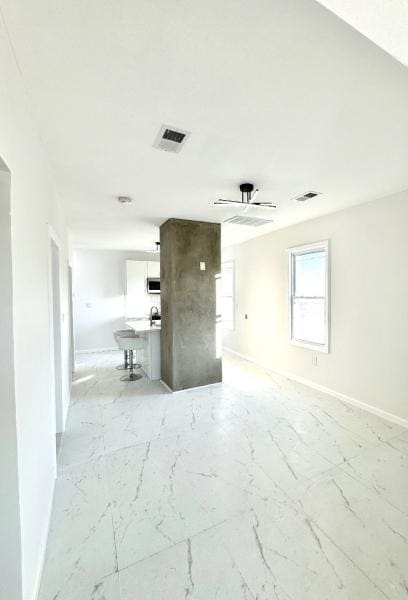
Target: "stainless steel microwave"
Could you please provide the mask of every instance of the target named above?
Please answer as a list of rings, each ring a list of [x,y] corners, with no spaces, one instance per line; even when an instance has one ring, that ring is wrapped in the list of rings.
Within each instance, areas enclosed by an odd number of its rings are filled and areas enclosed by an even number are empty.
[[[160,278],[147,278],[147,293],[152,294],[160,294]]]

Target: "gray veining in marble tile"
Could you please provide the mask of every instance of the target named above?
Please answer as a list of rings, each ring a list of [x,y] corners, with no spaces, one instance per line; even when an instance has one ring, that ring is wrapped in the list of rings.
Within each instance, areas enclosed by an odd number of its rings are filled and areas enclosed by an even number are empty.
[[[300,503],[305,513],[318,530],[350,560],[354,563],[369,581],[388,598],[398,599],[407,598],[408,590],[408,514],[403,514],[355,479],[338,468],[319,480],[311,483],[301,498]]]
[[[158,383],[143,379],[133,384],[120,382],[120,352],[80,355],[66,432],[62,438],[52,522],[39,600],[330,600],[399,600],[408,597],[408,431],[315,391],[230,356],[224,360],[225,383],[172,395]]]
[[[408,454],[403,445],[401,450],[401,438],[396,438],[370,448],[366,450],[360,455],[349,461],[341,467],[344,471],[365,485],[376,494],[381,497],[404,514],[408,516]]]
[[[104,598],[99,593],[102,589],[111,591],[105,593],[107,599],[120,597],[114,594],[114,579],[107,580],[108,576],[117,571],[117,563],[115,542],[112,524],[111,503],[106,482],[104,457],[67,468],[57,478],[54,500],[53,512],[49,536],[46,561],[39,600],[74,600],[89,591],[89,597]]]

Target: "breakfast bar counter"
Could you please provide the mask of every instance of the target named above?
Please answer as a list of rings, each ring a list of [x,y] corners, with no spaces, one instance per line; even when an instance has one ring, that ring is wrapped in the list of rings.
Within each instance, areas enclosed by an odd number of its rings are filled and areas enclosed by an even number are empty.
[[[137,320],[128,320],[126,324],[129,328],[133,329],[144,341],[143,349],[138,353],[137,360],[141,365],[143,370],[151,380],[160,380],[161,376],[161,362],[160,351],[161,334],[160,336],[161,326],[153,324],[151,325],[149,320],[141,319]]]

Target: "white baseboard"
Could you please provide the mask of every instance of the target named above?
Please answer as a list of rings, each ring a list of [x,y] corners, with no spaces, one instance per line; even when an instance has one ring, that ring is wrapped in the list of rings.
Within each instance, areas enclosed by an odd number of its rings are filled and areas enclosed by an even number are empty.
[[[189,391],[201,389],[214,386],[218,386],[222,384],[222,382],[217,382],[200,386],[197,386],[180,390],[172,390],[164,381],[160,379],[160,381],[165,388],[173,394],[177,394],[182,393],[189,392]]]
[[[174,393],[168,385],[161,379],[160,378],[160,382],[170,393]]]
[[[93,353],[106,352],[118,350],[118,348],[116,345],[115,347],[99,348],[88,349],[82,350],[75,350],[75,354],[82,354]]]
[[[53,475],[54,479],[52,492],[50,500],[47,507],[47,523],[46,532],[45,536],[41,542],[40,548],[38,553],[40,557],[40,563],[35,582],[34,587],[33,593],[32,600],[38,600],[40,592],[41,583],[45,565],[46,553],[51,523],[52,511],[54,499],[55,491],[55,486],[57,473],[55,472]]]
[[[316,390],[327,394],[346,403],[350,404],[393,423],[408,428],[408,419],[399,416],[368,404],[364,402],[327,387],[324,386],[302,377],[296,375],[290,372],[279,370],[274,368],[269,365],[259,362],[252,357],[238,352],[228,347],[223,347],[223,350],[235,355],[243,359],[253,363],[268,371],[275,373],[286,378],[307,386]]]

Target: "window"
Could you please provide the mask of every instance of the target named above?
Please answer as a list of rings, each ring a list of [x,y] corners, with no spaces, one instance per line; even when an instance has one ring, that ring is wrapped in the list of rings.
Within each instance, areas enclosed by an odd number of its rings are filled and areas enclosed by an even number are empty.
[[[289,334],[291,343],[323,352],[329,352],[329,244],[327,240],[318,243],[290,248],[289,253]]]
[[[234,329],[234,261],[230,261],[222,263],[221,278],[221,310],[223,326],[225,329],[232,330]]]

